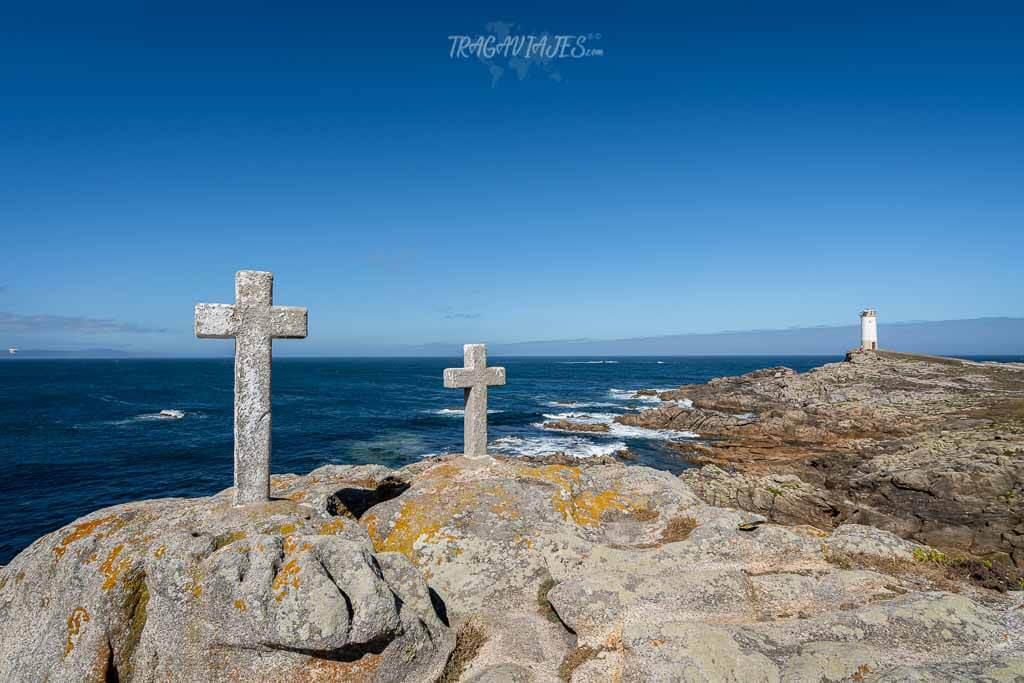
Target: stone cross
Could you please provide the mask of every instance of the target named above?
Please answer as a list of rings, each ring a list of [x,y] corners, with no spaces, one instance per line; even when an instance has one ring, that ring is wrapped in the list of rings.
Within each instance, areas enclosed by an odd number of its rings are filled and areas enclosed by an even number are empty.
[[[197,304],[195,308],[195,335],[201,338],[235,338],[234,423],[234,502],[236,506],[269,500],[271,436],[271,370],[273,338],[305,338],[307,334],[307,308],[272,306],[273,274],[269,272],[239,271],[236,275],[236,304]]]
[[[445,369],[443,375],[445,388],[464,388],[464,456],[482,459],[487,456],[487,404],[488,386],[499,386],[505,384],[505,367],[487,367],[486,345],[482,344],[466,344],[464,348],[464,367]]]

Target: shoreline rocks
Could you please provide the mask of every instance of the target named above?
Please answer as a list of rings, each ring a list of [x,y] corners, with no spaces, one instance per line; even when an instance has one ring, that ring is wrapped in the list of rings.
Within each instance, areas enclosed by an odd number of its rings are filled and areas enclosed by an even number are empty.
[[[748,512],[706,504],[684,477],[608,459],[552,462],[497,457],[488,462],[445,455],[393,470],[378,466],[325,466],[305,476],[274,476],[269,505],[231,508],[230,490],[209,498],[144,501],[100,510],[38,540],[0,572],[0,680],[270,680],[483,681],[814,680],[941,680],[977,677],[1011,680],[1024,674],[1024,593],[987,590],[948,573],[937,550],[867,526],[846,525],[830,532],[807,526],[780,526]]]
[[[786,523],[804,522],[827,530],[845,522],[871,525],[950,552],[1024,566],[1024,384],[1024,365],[987,363],[886,352],[854,352],[844,362],[825,365],[800,375],[778,367],[660,393],[663,401],[691,400],[690,409],[668,404],[617,419],[624,424],[653,428],[685,429],[698,432],[706,442],[681,446],[684,456],[701,465],[717,465],[683,473],[687,481],[711,502],[749,509]],[[779,485],[782,476],[791,487]]]
[[[544,429],[563,431],[570,431],[596,433],[606,433],[610,431],[610,427],[606,424],[600,423],[589,423],[575,422],[567,420],[560,420],[556,421],[550,421],[542,424]]]

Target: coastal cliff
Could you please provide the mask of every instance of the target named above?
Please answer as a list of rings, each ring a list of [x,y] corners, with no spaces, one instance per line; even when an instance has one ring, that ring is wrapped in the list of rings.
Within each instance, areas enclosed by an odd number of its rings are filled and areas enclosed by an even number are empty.
[[[943,560],[941,552],[866,526],[846,524],[833,531],[770,523],[763,516],[706,504],[685,480],[662,471],[600,459],[573,461],[496,458],[490,465],[446,455],[392,471],[380,466],[325,466],[305,476],[274,476],[271,503],[238,509],[230,506],[230,490],[209,498],[142,501],[100,510],[37,540],[0,571],[0,679],[65,681],[246,680],[287,681],[665,681],[1017,680],[1024,675],[1024,595],[981,587]]]
[[[677,446],[685,457],[708,466],[685,473],[684,478],[707,502],[760,512],[777,522],[810,524],[826,530],[847,522],[871,525],[950,552],[1024,566],[1024,366],[885,352],[854,352],[844,362],[829,364],[799,375],[786,368],[774,368],[659,393],[662,402],[657,408],[617,418],[627,425],[697,431],[703,442]]]

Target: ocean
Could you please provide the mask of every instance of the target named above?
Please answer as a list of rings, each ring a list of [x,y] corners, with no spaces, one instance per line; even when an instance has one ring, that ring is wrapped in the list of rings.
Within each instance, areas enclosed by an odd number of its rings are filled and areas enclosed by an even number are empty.
[[[0,508],[0,565],[37,538],[97,508],[145,498],[211,495],[232,485],[232,410],[233,362],[227,359],[188,360],[53,360],[11,359],[0,362],[0,473],[9,501]],[[326,463],[349,464],[378,463],[394,468],[437,454],[462,450],[462,391],[442,388],[442,368],[461,366],[461,358],[377,359],[279,359],[273,363],[273,473],[306,473]],[[628,428],[610,422],[614,416],[631,409],[654,405],[657,399],[633,396],[639,388],[663,389],[780,364],[803,371],[841,357],[742,357],[610,358],[492,358],[489,364],[507,367],[508,385],[489,390],[489,447],[492,452],[520,455],[562,451],[581,457],[608,454],[628,446],[642,464],[679,473],[688,466],[666,444],[693,435]],[[541,423],[576,412],[573,419],[613,424],[607,435],[544,431]],[[181,418],[161,416],[161,411],[180,411]]]

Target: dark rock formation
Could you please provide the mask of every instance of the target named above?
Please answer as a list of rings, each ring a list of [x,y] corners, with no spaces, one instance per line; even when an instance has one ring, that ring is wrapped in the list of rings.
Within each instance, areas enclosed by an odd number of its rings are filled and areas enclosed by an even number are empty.
[[[666,401],[692,400],[690,409],[672,403],[618,419],[625,424],[695,431],[708,439],[704,444],[680,446],[686,456],[699,463],[712,463],[736,472],[730,475],[719,469],[685,473],[687,481],[710,500],[757,511],[783,522],[806,522],[826,529],[847,521],[876,526],[948,551],[1024,565],[1024,384],[1024,365],[998,364],[884,352],[851,353],[846,362],[830,364],[800,375],[784,368],[774,368],[661,393]],[[787,491],[771,477],[791,476],[792,490]]]

